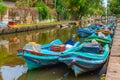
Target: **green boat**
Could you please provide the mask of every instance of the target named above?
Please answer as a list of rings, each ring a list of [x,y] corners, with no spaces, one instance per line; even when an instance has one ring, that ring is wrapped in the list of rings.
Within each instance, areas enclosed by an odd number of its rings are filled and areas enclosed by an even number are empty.
[[[106,38],[99,36],[94,33],[92,35],[86,38],[85,37],[85,41],[89,42],[93,40],[93,39],[99,42],[100,43],[106,44],[110,44],[112,41],[112,39],[109,33]]]

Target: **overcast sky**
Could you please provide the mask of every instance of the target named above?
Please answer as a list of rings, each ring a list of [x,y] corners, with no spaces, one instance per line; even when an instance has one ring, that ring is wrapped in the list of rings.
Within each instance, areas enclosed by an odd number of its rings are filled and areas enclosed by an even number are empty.
[[[107,0],[103,0],[104,5],[106,8],[107,4]]]

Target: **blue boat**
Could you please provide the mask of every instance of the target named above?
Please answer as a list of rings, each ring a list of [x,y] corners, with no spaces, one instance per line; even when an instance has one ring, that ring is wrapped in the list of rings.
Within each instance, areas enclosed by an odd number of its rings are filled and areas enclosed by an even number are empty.
[[[72,48],[71,50],[64,52],[61,54],[60,53],[59,61],[64,63],[70,68],[74,71],[75,76],[79,76],[78,75],[86,72],[95,70],[103,66],[103,65],[106,61],[108,57],[109,53],[109,45],[107,44],[103,47],[101,48],[99,45],[90,43],[83,43],[78,47]]]
[[[92,24],[87,27],[90,29],[97,30],[101,29],[102,26],[100,25],[92,25]]]
[[[69,50],[67,49],[74,47],[72,46],[77,46],[77,45],[79,42],[75,44],[74,43],[72,40],[68,40],[64,45],[60,39],[55,39],[57,40],[54,40],[48,44],[44,44],[44,45],[37,44],[33,42],[30,43],[25,45],[23,49],[19,49],[18,52],[18,54],[17,55],[25,59],[27,66],[29,70],[45,66],[50,65],[52,65],[58,63],[58,58],[60,54],[66,50]]]
[[[93,33],[95,33],[95,30],[88,28],[79,28],[81,29],[77,29],[76,31],[79,35],[79,36],[83,38],[89,36]]]

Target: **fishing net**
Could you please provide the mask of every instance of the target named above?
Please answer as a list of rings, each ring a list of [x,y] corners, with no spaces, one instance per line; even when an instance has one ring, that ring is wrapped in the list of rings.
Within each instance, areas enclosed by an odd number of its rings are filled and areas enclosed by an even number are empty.
[[[87,42],[80,51],[85,52],[92,53],[99,54],[103,51],[103,47],[98,44],[94,44],[94,43]]]
[[[35,51],[36,52],[40,52],[41,46],[40,44],[26,44],[23,49],[28,50]]]

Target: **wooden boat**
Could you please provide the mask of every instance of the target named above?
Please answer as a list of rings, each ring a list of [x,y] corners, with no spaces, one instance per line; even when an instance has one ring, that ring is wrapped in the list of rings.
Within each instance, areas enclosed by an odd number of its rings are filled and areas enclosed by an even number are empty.
[[[13,28],[17,27],[17,21],[9,21],[8,24],[8,26]]]
[[[64,45],[61,40],[57,39],[55,40],[54,40],[48,44],[40,45],[41,44],[36,44],[32,42],[28,44],[25,45],[23,49],[19,49],[18,52],[18,54],[17,55],[25,59],[28,69],[31,69],[29,70],[37,68],[44,66],[51,65],[58,63],[58,58],[60,54],[61,53],[70,48],[71,47],[79,45],[79,42],[78,42],[74,45],[73,46],[73,42],[72,40],[68,40]],[[69,48],[65,46],[69,45]]]
[[[108,34],[112,35],[113,33],[113,29],[109,27],[104,26],[106,27],[102,26],[104,27],[99,30],[96,30],[96,33],[102,32],[104,34]]]
[[[93,39],[99,42],[104,44],[108,44],[112,42],[112,39],[109,33],[107,36],[107,37],[98,36],[97,34],[93,33],[92,35],[86,38],[85,37],[85,41],[92,41]]]
[[[74,71],[75,76],[79,76],[77,75],[90,71],[95,70],[101,67],[102,67],[102,66],[106,61],[108,57],[109,53],[109,46],[107,43],[103,48],[103,49],[97,45],[93,44],[92,46],[86,46],[86,44],[91,44],[89,43],[82,43],[79,47],[73,48],[71,50],[64,52],[61,54],[60,53],[59,61],[64,63],[70,68]]]
[[[81,29],[77,29],[76,31],[79,35],[79,36],[83,38],[86,37],[90,36],[91,34],[95,32],[96,31],[89,28],[79,28]]]
[[[114,33],[112,31],[104,30],[97,30],[96,33],[101,32],[105,34],[109,34],[112,35]]]

